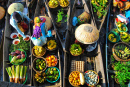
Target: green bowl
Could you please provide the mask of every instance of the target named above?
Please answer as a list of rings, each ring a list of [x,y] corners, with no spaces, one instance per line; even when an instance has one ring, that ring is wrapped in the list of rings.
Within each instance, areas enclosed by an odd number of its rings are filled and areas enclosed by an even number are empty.
[[[50,80],[46,78],[47,81],[51,83],[53,83],[57,82],[60,77],[60,72],[58,68],[56,67],[49,67],[52,68],[56,68],[59,73],[59,74],[58,78],[54,81],[50,81]],[[44,72],[46,73],[47,72],[49,68]]]
[[[23,62],[16,63],[12,63],[14,65],[18,65],[22,64],[26,59],[27,55],[25,51],[22,49],[17,49],[11,52],[15,52],[16,50],[23,51],[25,53],[25,57],[23,61]],[[9,60],[11,63],[11,60],[13,57],[14,56],[9,55]]]
[[[107,37],[108,39],[111,43],[115,43],[119,42],[120,38],[120,36],[117,32],[113,31],[111,31],[108,33]],[[109,37],[109,33],[110,35],[111,33],[115,35],[117,40],[116,42],[111,42],[113,41],[109,40],[108,35]]]
[[[117,27],[118,31],[121,32],[127,32],[128,31],[128,27],[127,29],[126,25],[124,25],[122,26],[126,28],[126,31],[122,31],[118,28],[120,27]]]

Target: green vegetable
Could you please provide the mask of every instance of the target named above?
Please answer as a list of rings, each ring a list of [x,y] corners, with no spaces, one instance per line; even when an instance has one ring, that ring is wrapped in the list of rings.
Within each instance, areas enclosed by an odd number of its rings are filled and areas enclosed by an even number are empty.
[[[29,41],[25,41],[24,42],[23,37],[19,37],[20,41],[21,42],[17,45],[12,44],[10,47],[10,52],[11,52],[17,49],[23,49],[25,51],[29,51],[30,47],[30,42]]]
[[[15,63],[17,60],[17,56],[14,56],[11,60],[10,64],[11,63]]]

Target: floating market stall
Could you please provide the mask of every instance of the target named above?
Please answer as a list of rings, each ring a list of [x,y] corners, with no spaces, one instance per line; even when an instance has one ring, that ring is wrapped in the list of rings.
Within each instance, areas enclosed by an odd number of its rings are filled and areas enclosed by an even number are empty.
[[[118,1],[114,0],[113,1],[110,7],[109,12],[107,25],[106,40],[106,66],[107,72],[106,70],[107,75],[108,87],[128,87],[128,85],[130,78],[129,79],[130,75],[130,56],[129,58],[130,52],[130,42],[129,27],[130,29],[129,22],[130,24],[129,20],[130,14],[129,16],[130,8],[130,2],[126,0],[122,0]]]
[[[65,52],[64,59],[64,72],[63,86],[65,87],[80,86],[84,87],[89,86],[100,86],[105,87],[106,85],[104,70],[103,66],[102,57],[101,53],[100,46],[98,43],[99,36],[99,32],[94,23],[95,23],[93,19],[90,14],[91,14],[85,0],[78,0],[80,1],[80,5],[77,4],[77,0],[75,0],[73,5],[72,14],[71,13],[69,24],[71,24],[71,27],[68,28],[71,28],[67,31],[66,44],[66,48],[67,52]],[[98,82],[100,81],[101,83]],[[104,79],[101,79],[102,78]]]
[[[31,51],[30,46],[30,38],[28,36],[30,36],[30,29],[25,32],[26,31],[23,31],[25,35],[29,35],[25,38],[21,37],[20,33],[19,35],[18,33],[10,24],[10,18],[13,16],[10,16],[13,12],[18,11],[19,11],[23,12],[24,8],[25,10],[27,9],[26,2],[17,3],[17,1],[13,0],[9,0],[8,3],[8,12],[6,14],[6,22],[4,38],[3,51],[3,81],[13,82],[17,83],[26,84],[24,83],[29,84],[31,84],[31,78],[32,80],[31,76],[32,78],[31,70],[33,70],[29,67],[31,67],[31,58],[29,56]],[[29,29],[29,23],[28,21],[24,21],[28,24],[24,27],[28,27]],[[19,27],[22,25],[18,25]],[[24,28],[20,28],[21,30]],[[22,13],[21,15],[23,15]]]
[[[90,0],[90,5],[93,19],[95,20],[95,23],[98,29],[101,30],[103,25],[105,21],[105,19],[107,15],[109,8],[109,7],[111,3],[110,4],[111,0],[97,0],[99,1],[95,0]]]
[[[51,18],[52,18],[52,22],[54,26],[55,31],[56,29],[57,35],[58,36],[64,51],[65,51],[65,43],[66,31],[68,30],[69,26],[70,13],[71,7],[71,1],[69,0],[58,0],[60,1],[56,0],[46,0],[46,5]]]
[[[41,86],[48,87],[46,86],[52,87],[59,86],[57,87],[62,87],[62,81],[61,83],[62,78],[61,73],[61,66],[59,50],[59,42],[58,42],[56,34],[55,34],[50,37],[45,38],[47,39],[46,45],[40,46],[36,46],[38,45],[42,45],[34,42],[36,41],[31,41],[34,43],[32,44],[31,45],[32,50],[33,56],[32,54],[33,66],[33,70],[32,74],[33,78],[33,84],[31,85],[37,86]],[[37,23],[40,23],[40,20],[43,22],[45,18],[46,22],[45,20],[46,27],[47,27],[45,31],[46,33],[52,31],[54,31],[54,29],[51,18],[48,16],[49,14],[46,7],[45,2],[41,1],[43,0],[38,0],[37,3],[37,5],[35,11],[34,18],[35,16],[34,21],[34,25],[35,23],[34,27],[35,27],[33,31],[32,38],[34,37],[39,38],[43,37],[42,36],[36,35],[35,29],[37,29]],[[44,69],[40,70],[39,70],[40,68],[38,64],[41,61],[38,59],[43,59],[46,63],[45,62],[46,67]],[[41,53],[38,52],[40,52],[40,48],[38,47],[42,47]],[[39,20],[39,17],[41,19]],[[43,33],[42,35],[44,35]],[[43,54],[42,52],[43,50]],[[38,35],[38,32],[37,33]],[[41,57],[42,56],[44,57]]]

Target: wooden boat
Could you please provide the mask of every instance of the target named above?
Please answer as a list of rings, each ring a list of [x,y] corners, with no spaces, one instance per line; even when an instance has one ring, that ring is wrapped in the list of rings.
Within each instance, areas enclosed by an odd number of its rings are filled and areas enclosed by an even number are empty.
[[[67,32],[69,25],[69,21],[68,23],[69,20],[71,8],[71,1],[69,1],[69,5],[68,6],[64,8],[60,6],[59,6],[56,8],[50,8],[48,4],[49,0],[46,0],[46,3],[45,3],[48,10],[48,12],[50,15],[48,16],[52,18],[52,22],[54,26],[55,31],[56,29],[57,36],[58,36],[64,51],[65,51],[65,44],[66,30]],[[63,9],[64,14],[67,15],[67,21],[68,22],[64,22],[64,20],[66,20],[65,16],[64,18],[63,16],[63,20],[62,22],[64,23],[61,23],[61,27],[58,27],[56,24],[57,19],[55,18],[57,18],[58,10],[60,10]]]
[[[69,51],[69,49],[72,43],[73,45],[75,38],[74,34],[75,30],[75,27],[74,26],[70,26],[72,27],[68,27],[70,28],[67,32],[66,42],[65,45],[66,43],[66,48],[67,52],[65,52],[64,57],[64,69],[63,78],[64,76],[63,81],[63,87],[72,87],[70,83],[69,82],[69,74],[71,73],[72,69],[72,62],[75,61],[83,61],[84,63],[84,72],[88,70],[93,70],[97,72],[99,76],[100,80],[99,78],[100,84],[99,82],[98,86],[105,87],[106,87],[106,82],[105,77],[103,64],[101,51],[100,46],[101,45],[97,42],[98,44],[96,48],[96,49],[91,52],[88,53],[87,51],[86,53],[79,55],[81,56],[72,56]],[[75,0],[73,6],[72,13],[70,19],[70,23],[69,21],[70,25],[72,23],[72,19],[75,15],[76,17],[78,16],[85,11],[88,11],[86,12],[90,13],[89,9],[85,1],[86,0],[80,0],[81,4],[79,7],[76,3],[77,3],[77,0]],[[95,26],[93,18],[91,17],[89,24],[93,25],[94,26]],[[84,85],[80,87],[85,87],[88,85],[84,84],[86,85]]]
[[[101,30],[102,27],[106,18],[109,8],[111,0],[108,0],[108,4],[106,8],[105,7],[106,12],[107,13],[100,18],[99,19],[96,12],[94,12],[93,7],[91,3],[92,0],[90,0],[90,5],[93,18],[95,21],[95,23],[98,29]]]
[[[53,51],[49,51],[47,50],[45,55],[43,57],[45,58],[49,55],[56,55],[58,59],[58,64],[56,66],[60,71],[60,77],[58,81],[54,83],[50,83],[46,81],[43,83],[38,83],[35,78],[34,76],[36,72],[33,70],[32,73],[32,77],[33,81],[32,85],[36,86],[49,87],[62,87],[62,82],[61,69],[60,56],[59,51],[59,47],[56,49],[58,50]],[[37,3],[37,5],[35,11],[34,17],[44,16],[48,16],[49,15],[46,8],[45,2],[42,0],[38,0]],[[57,42],[57,46],[59,46],[58,43],[59,45],[58,39],[57,41],[57,36],[55,35],[52,36],[54,37],[50,37],[46,39],[55,39]],[[33,61],[36,57],[32,55],[32,59]],[[31,43],[31,47],[32,49],[34,45]],[[50,28],[53,30],[54,30],[54,27]]]
[[[7,11],[6,16],[6,24],[4,33],[4,37],[3,52],[3,81],[11,82],[9,81],[9,77],[7,73],[6,68],[11,66],[12,65],[9,60],[9,55],[10,51],[9,50],[12,43],[13,39],[10,38],[11,33],[17,32],[10,24],[10,16]],[[31,85],[31,78],[32,80],[31,76],[32,78],[31,70],[33,69],[30,68],[31,64],[31,58],[29,57],[31,50],[31,48],[28,53],[27,51],[27,56],[26,61],[23,61],[25,62],[21,64],[24,65],[28,66],[27,74],[27,78],[26,85]],[[9,0],[8,3],[7,7],[9,7],[9,5],[15,2],[17,2],[17,0]],[[26,2],[18,2],[21,3],[25,6],[23,7],[27,7],[26,4]],[[30,33],[30,29],[29,29],[26,34],[31,35]]]
[[[113,57],[112,59],[113,51],[112,53],[112,49],[114,45],[115,44],[117,43],[112,43],[108,40],[108,33],[113,29],[117,28],[115,22],[115,17],[116,19],[118,14],[119,15],[120,14],[120,10],[117,8],[114,8],[113,5],[114,4],[111,4],[109,10],[107,18],[106,34],[106,52],[105,50],[106,54],[106,66],[107,72],[106,70],[107,79],[108,87],[121,87],[121,86],[118,81],[117,83],[116,81],[113,77],[112,79],[112,75],[115,75],[115,71],[113,70],[112,63],[114,63],[119,62]],[[124,61],[120,61],[121,63],[125,63],[125,61],[123,62]],[[123,11],[122,14],[125,14],[125,11]],[[129,25],[128,25],[127,26],[129,29],[130,27]],[[115,11],[117,12],[114,12],[114,9],[115,9],[117,9]],[[121,41],[117,42],[118,43],[122,41],[120,40]],[[125,83],[126,87],[127,87],[127,83],[126,85]],[[128,86],[129,87],[129,84]]]

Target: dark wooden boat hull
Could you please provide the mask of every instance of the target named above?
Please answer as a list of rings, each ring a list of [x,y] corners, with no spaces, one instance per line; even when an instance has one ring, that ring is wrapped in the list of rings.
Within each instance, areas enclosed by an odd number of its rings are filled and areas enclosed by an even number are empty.
[[[84,61],[85,63],[85,70],[83,71],[92,70],[93,70],[97,72],[100,78],[100,83],[97,85],[100,85],[102,87],[106,87],[106,83],[103,64],[102,57],[102,55],[100,47],[100,45],[97,41],[98,44],[95,50],[89,53],[87,53],[87,52],[75,57],[71,55],[69,51],[70,45],[74,43],[75,38],[74,33],[75,27],[71,25],[68,30],[67,32],[66,39],[66,43],[65,41],[66,47],[66,51],[68,51],[64,53],[64,69],[63,78],[64,76],[63,81],[63,87],[72,87],[70,83],[69,82],[69,78],[68,80],[69,75],[71,72],[71,64],[72,60],[80,61]],[[72,11],[70,18],[70,24],[72,24],[72,18],[75,16],[80,16],[78,15],[85,11],[88,11],[86,12],[90,13],[89,9],[86,3],[85,4],[85,0],[79,0],[82,1],[83,6],[81,5],[80,7],[76,7],[76,0],[75,1],[75,2],[73,6]],[[93,24],[91,25],[95,26],[93,18],[91,18],[89,24]],[[93,60],[93,62],[89,62],[86,60],[91,59]],[[85,87],[88,85],[84,84],[86,85],[84,85],[80,87]],[[89,56],[87,55],[90,54]]]
[[[54,8],[49,8],[48,4],[49,0],[46,0],[46,6],[48,10],[49,16],[50,17],[52,18],[52,22],[54,26],[54,28],[56,31],[58,37],[61,43],[63,50],[66,51],[65,48],[65,44],[66,32],[69,28],[69,22],[71,10],[71,1],[69,1],[69,6],[68,6],[64,8],[61,8],[59,5],[58,7],[53,9]],[[67,14],[67,22],[63,23],[62,22],[62,27],[57,27],[56,25],[56,21],[58,10],[61,10],[59,9],[63,9],[64,13]],[[66,20],[66,18],[63,18],[63,20]]]
[[[32,77],[33,81],[32,85],[36,86],[49,87],[62,87],[62,78],[61,67],[61,63],[59,49],[59,41],[57,39],[58,38],[57,35],[52,36],[54,37],[47,38],[50,39],[56,39],[58,48],[57,50],[53,51],[48,51],[47,50],[46,55],[43,56],[45,59],[48,54],[51,55],[56,55],[58,59],[58,63],[56,67],[60,70],[60,77],[58,81],[54,83],[50,83],[46,81],[46,82],[39,84],[41,83],[36,82],[36,78],[35,80],[34,76],[36,72],[33,70],[32,73]],[[34,17],[43,16],[47,15],[45,16],[51,15],[49,14],[48,14],[47,10],[48,10],[46,6],[44,1],[42,0],[37,0],[37,5],[35,11]],[[33,61],[36,57],[32,55],[31,57]],[[31,43],[31,47],[32,49],[34,45]],[[33,33],[33,30],[30,32]],[[50,28],[52,29],[55,27]]]
[[[9,50],[10,46],[11,45],[13,40],[10,38],[10,36],[12,32],[16,32],[16,31],[10,24],[10,16],[7,12],[6,15],[6,25],[5,23],[6,27],[5,25],[4,37],[3,52],[3,81],[5,81],[9,82],[9,77],[7,73],[6,68],[11,66],[13,64],[10,64],[9,59],[9,52],[10,54]],[[27,79],[26,85],[29,84],[27,85],[31,85],[31,81],[32,77],[31,79],[32,75],[31,73],[32,69],[30,68],[31,66],[31,58],[28,56],[32,53],[28,52],[27,55],[28,55],[26,59],[26,61],[21,65],[25,65],[28,66],[27,75],[28,76]],[[10,4],[16,1],[14,0],[9,0],[8,2],[8,6],[7,6],[8,8]],[[27,33],[29,36],[30,34],[30,28]],[[26,5],[26,2],[21,2],[25,4],[23,5]],[[30,50],[31,52],[31,49]]]
[[[106,15],[105,15],[100,19],[99,20],[96,14],[93,10],[93,7],[91,3],[91,0],[90,1],[90,5],[93,19],[95,20],[95,23],[99,31],[101,30],[104,23],[109,9],[111,2],[111,0],[108,0],[108,4],[106,8],[107,12]]]

